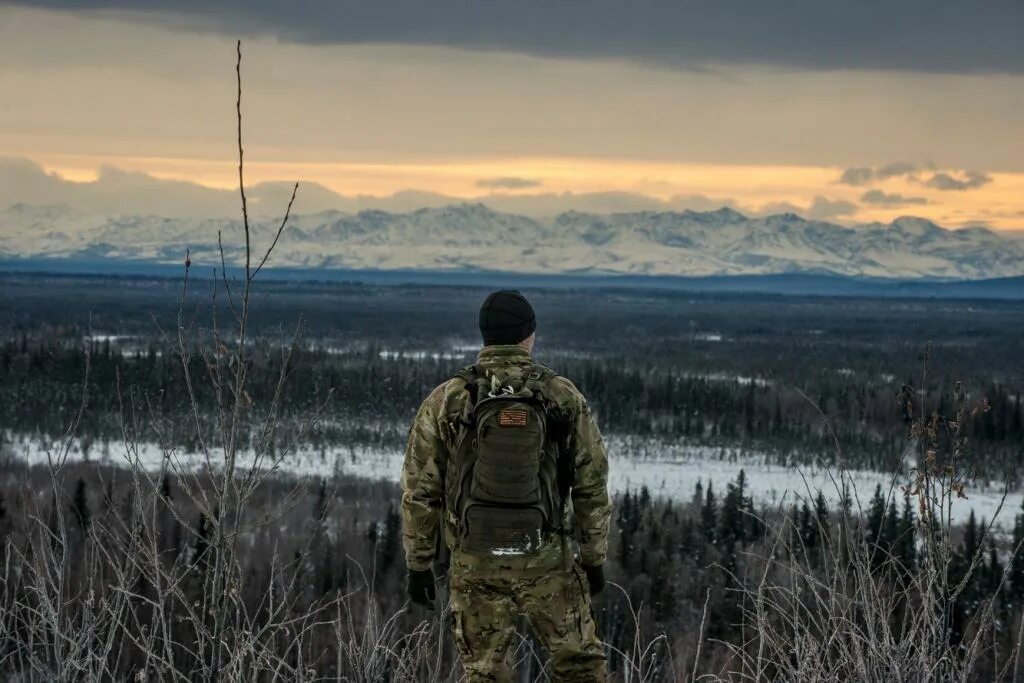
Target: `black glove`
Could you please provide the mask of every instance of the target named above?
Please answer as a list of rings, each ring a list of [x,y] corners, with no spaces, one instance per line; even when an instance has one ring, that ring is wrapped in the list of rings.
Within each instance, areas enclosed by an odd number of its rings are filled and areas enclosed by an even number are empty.
[[[427,607],[433,607],[436,596],[436,592],[435,581],[433,573],[429,568],[425,570],[409,570],[408,575],[407,592],[411,601],[416,604]]]
[[[603,565],[595,566],[582,565],[588,581],[591,596],[597,595],[603,591],[606,584]]]

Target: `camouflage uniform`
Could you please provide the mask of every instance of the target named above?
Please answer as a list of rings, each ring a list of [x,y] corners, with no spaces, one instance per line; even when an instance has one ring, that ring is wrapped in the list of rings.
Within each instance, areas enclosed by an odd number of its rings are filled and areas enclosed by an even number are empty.
[[[403,543],[409,570],[430,569],[442,538],[452,553],[450,583],[456,641],[469,682],[511,680],[506,658],[515,637],[516,613],[525,614],[538,638],[551,655],[551,679],[558,681],[605,681],[605,660],[592,615],[588,585],[580,564],[599,566],[606,560],[611,503],[607,488],[607,456],[603,441],[584,398],[570,381],[558,376],[549,384],[550,399],[571,424],[569,444],[576,468],[565,516],[578,543],[579,557],[575,559],[562,536],[552,535],[534,555],[472,555],[460,551],[456,542],[456,518],[445,506],[445,474],[458,437],[469,398],[463,379],[452,379],[436,388],[421,405],[411,429],[402,474]],[[479,355],[478,365],[500,378],[519,377],[535,363],[522,346],[486,346]]]

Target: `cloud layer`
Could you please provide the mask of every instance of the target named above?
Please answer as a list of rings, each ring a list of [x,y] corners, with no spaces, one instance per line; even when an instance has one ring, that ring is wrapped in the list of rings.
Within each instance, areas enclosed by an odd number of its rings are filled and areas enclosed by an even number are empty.
[[[896,193],[887,193],[877,189],[866,191],[861,197],[861,201],[867,204],[888,207],[899,207],[909,205],[924,205],[928,203],[927,199],[923,197],[911,196],[906,196]]]
[[[630,59],[696,69],[709,64],[765,64],[817,69],[870,69],[960,73],[973,72],[1024,73],[1024,4],[1016,0],[988,0],[983,3],[909,0],[853,2],[846,0],[792,0],[782,3],[759,0],[691,0],[687,2],[595,0],[587,3],[534,1],[467,3],[461,0],[373,0],[297,0],[293,3],[267,0],[16,0],[16,4],[66,10],[111,10],[135,13],[151,21],[230,34],[270,35],[293,43],[395,43],[437,45],[561,57]]]
[[[895,162],[877,168],[865,167],[853,167],[845,169],[838,182],[842,184],[853,186],[865,186],[877,181],[883,181],[892,178],[905,176],[914,177],[919,169],[917,165],[906,162]]]
[[[519,190],[524,189],[535,188],[541,186],[542,182],[534,179],[515,177],[498,177],[494,178],[487,178],[481,179],[476,182],[476,186],[481,188],[490,189]]]
[[[914,164],[903,162],[897,162],[877,168],[865,167],[853,167],[845,169],[836,183],[855,187],[868,186],[894,178],[905,178],[911,182],[939,191],[963,191],[980,188],[992,182],[991,176],[985,172],[969,170],[956,173],[952,173],[932,170],[931,177],[922,180],[919,176],[920,168]],[[880,191],[875,190],[864,193],[861,200],[875,205],[926,204],[927,199],[919,197],[902,197],[898,195],[889,195]]]
[[[818,196],[806,206],[785,202],[771,202],[759,205],[745,204],[731,197],[711,197],[699,194],[679,194],[665,200],[638,192],[613,191],[508,193],[508,183],[498,183],[494,192],[483,196],[466,197],[412,189],[401,190],[385,196],[344,195],[316,183],[300,183],[295,213],[310,214],[333,210],[353,213],[371,208],[400,213],[461,203],[483,203],[498,211],[537,217],[547,217],[571,210],[587,213],[608,214],[648,211],[709,211],[727,208],[753,216],[783,213],[794,213],[814,220],[832,220],[851,217],[859,208],[852,202]],[[189,182],[165,180],[108,166],[101,169],[98,178],[89,182],[71,182],[26,159],[0,157],[0,211],[11,205],[66,206],[81,214],[97,216],[158,215],[173,219],[228,218],[236,216],[240,208],[237,191],[212,188]],[[293,185],[286,182],[262,182],[247,187],[250,213],[263,217],[277,216],[287,203]],[[497,180],[526,180],[508,176]]]
[[[1024,224],[1024,212],[1016,206],[991,201],[988,188],[965,193],[926,188],[921,181],[896,187],[835,194],[827,183],[829,169],[821,169],[823,180],[819,190],[810,185],[803,201],[799,195],[784,195],[787,199],[772,199],[770,195],[744,195],[740,186],[724,186],[717,191],[653,195],[640,190],[546,189],[547,179],[522,175],[481,175],[478,179],[497,181],[486,193],[439,190],[411,183],[403,189],[371,194],[338,191],[315,181],[301,181],[295,212],[306,215],[335,210],[351,213],[372,209],[401,213],[462,203],[483,203],[498,211],[544,219],[568,211],[603,214],[692,210],[713,211],[725,207],[753,217],[791,212],[809,219],[849,224],[874,221],[889,221],[911,209],[916,214],[955,228],[986,223],[998,229],[1015,229]],[[233,218],[239,212],[238,192],[181,180],[160,179],[139,171],[129,171],[110,165],[102,167],[94,179],[73,182],[27,159],[0,156],[0,212],[14,204],[67,206],[77,215],[112,217],[123,215],[159,215],[171,219]],[[290,197],[292,182],[265,180],[247,184],[250,214],[277,219]],[[981,182],[977,175],[935,171],[932,175],[948,176],[958,183]],[[1024,186],[1024,180],[1000,175],[999,183],[1010,183],[1009,190]],[[973,202],[973,208],[964,210],[949,207],[945,199]],[[517,189],[523,180],[533,184]]]
[[[968,171],[963,174],[963,178],[959,178],[947,173],[935,173],[930,179],[925,182],[925,186],[942,191],[964,191],[981,187],[991,182],[991,177],[982,172],[974,171]]]

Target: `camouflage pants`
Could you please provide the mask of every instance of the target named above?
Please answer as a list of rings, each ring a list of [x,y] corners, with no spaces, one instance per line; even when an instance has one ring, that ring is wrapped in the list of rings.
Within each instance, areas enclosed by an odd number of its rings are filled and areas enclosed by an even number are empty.
[[[539,571],[495,573],[462,566],[456,560],[451,567],[451,601],[456,642],[469,683],[513,681],[508,656],[516,641],[516,621],[520,613],[525,615],[538,639],[550,655],[549,674],[552,682],[603,683],[606,679],[603,647],[596,634],[586,576],[577,564],[567,571],[561,566],[549,571]]]

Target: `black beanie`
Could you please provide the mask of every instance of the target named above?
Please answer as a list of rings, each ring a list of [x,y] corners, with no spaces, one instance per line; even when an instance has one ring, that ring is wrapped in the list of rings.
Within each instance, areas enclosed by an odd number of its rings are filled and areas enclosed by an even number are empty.
[[[485,345],[506,344],[517,344],[531,335],[536,330],[536,321],[533,309],[527,300],[516,290],[502,290],[491,293],[482,304],[479,315],[479,326]]]

